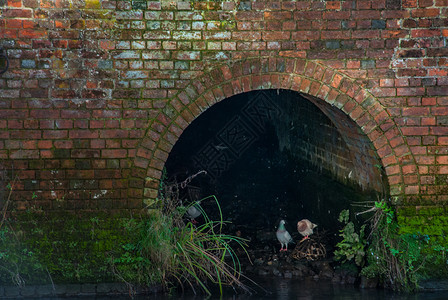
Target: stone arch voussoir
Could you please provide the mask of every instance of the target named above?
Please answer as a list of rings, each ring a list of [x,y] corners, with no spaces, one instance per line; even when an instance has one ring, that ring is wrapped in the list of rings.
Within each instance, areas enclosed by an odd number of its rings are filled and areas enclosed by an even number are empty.
[[[234,61],[217,66],[194,80],[183,90],[170,100],[166,108],[162,110],[152,124],[137,150],[133,178],[143,190],[133,192],[134,195],[142,195],[149,204],[155,201],[163,167],[170,151],[186,127],[203,112],[216,103],[237,94],[264,89],[283,89],[290,90],[321,99],[343,111],[358,125],[371,141],[382,163],[389,182],[391,196],[399,199],[410,192],[403,189],[407,170],[416,170],[416,164],[409,148],[396,124],[378,100],[367,90],[346,75],[319,62],[297,58],[277,57],[260,57]],[[418,186],[408,188],[415,192]]]

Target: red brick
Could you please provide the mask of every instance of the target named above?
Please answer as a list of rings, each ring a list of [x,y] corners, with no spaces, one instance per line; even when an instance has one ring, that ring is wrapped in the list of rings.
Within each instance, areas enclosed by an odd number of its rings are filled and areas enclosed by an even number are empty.
[[[380,19],[380,14],[381,12],[377,10],[360,10],[356,11],[352,11],[351,15],[351,19]]]
[[[404,108],[403,109],[403,116],[427,116],[429,113],[429,108],[425,107],[409,107],[411,108],[406,107]]]
[[[263,40],[286,40],[290,39],[290,32],[288,31],[265,31],[267,32],[263,32],[262,37]]]
[[[336,19],[341,20],[349,20],[350,18],[350,11],[328,11],[323,13],[323,19],[328,20]],[[320,19],[320,17],[319,17],[315,19]],[[334,2],[336,2],[335,0]]]
[[[99,135],[98,131],[88,130],[70,130],[69,133],[69,138],[74,139],[72,138],[90,139],[94,139],[99,137]]]
[[[42,30],[22,29],[24,30],[19,30],[19,37],[22,38],[28,38],[33,39],[42,38],[46,36],[47,34],[47,32]]]
[[[10,156],[8,156],[12,159],[38,159],[40,155],[38,154],[40,154],[39,150],[25,150],[19,149],[21,150],[11,150],[10,152]]]
[[[402,130],[403,135],[407,136],[418,135],[428,135],[429,131],[429,128],[427,127],[403,127]]]
[[[430,130],[430,134],[433,135],[448,135],[448,127],[431,127]]]
[[[107,149],[103,149],[102,151],[101,149],[101,157],[104,158],[115,158],[113,159],[122,158],[126,158],[127,156],[127,150],[123,149],[110,149],[112,150]]]
[[[332,39],[330,40],[339,39],[349,39],[350,37],[351,36],[349,31],[327,30],[329,31],[322,31],[321,34],[321,38],[324,39]],[[354,32],[351,34],[353,35],[356,33]]]
[[[284,20],[291,19],[292,17],[292,13],[288,11],[266,11],[268,12],[264,12],[264,19],[267,20]]]
[[[436,159],[437,163],[440,164],[448,165],[448,156],[446,155],[442,155],[444,156],[437,156]]]
[[[431,111],[433,115],[447,116],[448,114],[448,107],[434,107],[430,109],[432,110]]]
[[[427,94],[430,96],[443,96],[448,95],[448,86],[438,86],[434,87],[428,87],[427,90]]]
[[[22,28],[22,20],[18,19],[8,19],[4,20],[6,21],[6,28]]]
[[[433,126],[436,125],[436,118],[432,117],[423,117],[425,118],[421,118],[421,125],[429,126]]]
[[[411,35],[413,38],[420,37],[433,37],[440,36],[441,34],[441,30],[439,29],[412,29],[411,31]]]
[[[31,18],[32,16],[32,10],[30,9],[8,9],[8,8],[3,10],[3,17],[6,18]]]
[[[7,6],[10,7],[21,7],[22,5],[22,1],[20,0],[8,0],[7,2]]]
[[[307,79],[304,78],[301,80],[300,91],[307,93],[308,93],[309,89],[310,89],[311,81]]]
[[[378,30],[356,30],[358,31],[353,31],[352,36],[352,38],[357,39],[376,39],[380,37],[380,33],[382,33]]]
[[[417,9],[411,10],[411,16],[414,18],[436,17],[438,17],[440,14],[440,9],[438,8],[425,8],[423,9]]]
[[[397,88],[397,96],[420,96],[425,94],[425,88],[421,87],[422,88],[412,88],[406,87],[408,88]]]
[[[391,175],[400,173],[400,169],[398,165],[390,165],[386,167],[385,168],[386,173],[388,176]]]
[[[329,10],[337,10],[341,9],[341,2],[339,1],[327,1],[326,4],[326,9]]]
[[[408,195],[414,195],[419,193],[419,186],[405,186],[405,194]]]
[[[307,40],[305,41],[312,40],[316,40],[320,38],[320,34],[319,31],[295,31],[291,33],[291,39],[292,39],[296,41]]]

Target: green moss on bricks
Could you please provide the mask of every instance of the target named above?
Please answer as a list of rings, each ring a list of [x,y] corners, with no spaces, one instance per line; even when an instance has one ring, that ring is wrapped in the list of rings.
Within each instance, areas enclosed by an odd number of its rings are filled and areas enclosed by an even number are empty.
[[[100,0],[85,0],[85,8],[88,9],[100,9],[101,7],[101,5]]]
[[[439,236],[443,235],[443,230],[441,227],[435,226],[425,226],[421,228],[421,234],[431,236]]]
[[[56,283],[69,283],[108,282],[117,280],[111,271],[110,264],[111,259],[122,255],[122,245],[126,244],[132,237],[129,233],[125,234],[123,224],[129,217],[106,215],[86,215],[80,216],[61,212],[44,214],[40,212],[28,211],[28,212],[15,215],[13,219],[7,220],[8,224],[0,229],[0,263],[4,268],[0,270],[0,282],[7,284],[18,284],[12,281],[11,272],[16,272],[29,284],[48,284],[52,281]]]
[[[222,29],[227,30],[234,30],[236,27],[236,22],[232,20],[223,20],[222,22],[221,20],[221,25]]]
[[[417,206],[416,209],[416,213],[417,215],[428,216],[435,216],[442,215],[446,212],[445,211],[444,207],[440,206]]]
[[[395,209],[397,210],[397,214],[401,216],[412,216],[416,214],[416,207],[414,206],[399,206]]]
[[[397,220],[400,225],[400,233],[414,233],[427,234],[430,236],[440,236],[448,232],[448,217],[445,206],[441,205],[437,206],[432,205],[428,206],[401,206],[397,208]]]
[[[427,218],[423,216],[413,216],[411,217],[406,217],[405,219],[404,226],[422,226],[426,224],[427,222]]]

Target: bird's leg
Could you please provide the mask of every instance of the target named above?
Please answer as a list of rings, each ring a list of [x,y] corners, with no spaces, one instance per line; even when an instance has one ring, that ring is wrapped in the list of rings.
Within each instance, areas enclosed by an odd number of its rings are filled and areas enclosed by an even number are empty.
[[[304,241],[310,237],[308,235],[304,237],[300,242],[300,243]]]
[[[195,225],[198,224],[198,221],[197,221],[193,219],[192,218],[191,223]]]

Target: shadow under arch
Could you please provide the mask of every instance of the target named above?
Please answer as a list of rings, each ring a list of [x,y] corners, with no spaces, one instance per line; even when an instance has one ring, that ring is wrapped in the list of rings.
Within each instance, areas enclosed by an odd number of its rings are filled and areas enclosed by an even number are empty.
[[[371,143],[352,120],[335,108],[326,107],[322,100],[314,99],[319,106],[298,93],[290,90],[270,89],[242,93],[226,99],[212,106],[186,129],[173,148],[165,165],[167,177],[166,183],[181,182],[188,178],[194,178],[179,189],[177,194],[183,203],[189,203],[215,195],[220,203],[220,210],[231,232],[239,231],[254,238],[259,230],[271,232],[282,218],[290,226],[302,218],[310,218],[333,237],[337,233],[332,231],[340,225],[337,219],[340,211],[354,205],[369,205],[385,192],[387,186],[383,184],[383,173],[375,166],[381,163],[370,148]],[[213,201],[202,201],[201,205],[212,218],[220,217]],[[270,240],[267,234],[257,238],[261,245]],[[328,110],[327,114],[332,116],[328,117],[322,110]]]
[[[155,203],[163,167],[171,150],[185,129],[203,112],[216,103],[235,95],[256,90],[279,89],[296,91],[312,102],[316,104],[320,101],[329,107],[336,108],[356,123],[364,135],[371,141],[385,171],[390,190],[389,194],[399,201],[408,192],[403,189],[404,178],[403,165],[412,170],[416,165],[414,159],[398,127],[379,101],[352,79],[342,73],[320,63],[299,58],[263,57],[230,62],[217,67],[195,79],[181,92],[174,97],[152,122],[136,153],[131,181],[131,197],[143,197],[149,206]],[[322,109],[330,119],[335,117],[329,109]]]

